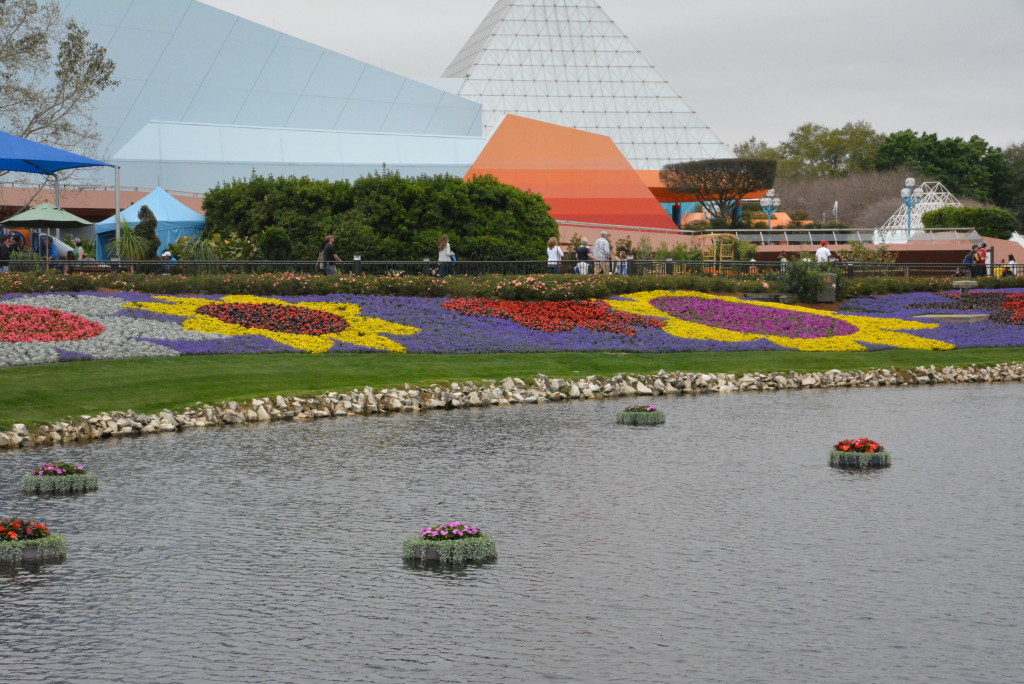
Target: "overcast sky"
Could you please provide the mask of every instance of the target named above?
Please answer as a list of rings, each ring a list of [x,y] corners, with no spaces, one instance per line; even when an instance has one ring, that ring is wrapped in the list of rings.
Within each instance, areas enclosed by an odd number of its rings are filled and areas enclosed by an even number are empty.
[[[925,2],[894,2],[890,0],[599,0],[600,5],[691,107],[730,147],[754,135],[775,145],[797,126],[809,121],[832,127],[863,119],[883,133],[906,129],[938,133],[940,137],[980,135],[996,147],[1024,141],[1024,0],[929,0]],[[358,59],[415,78],[438,78],[494,4],[491,0],[203,0],[222,9]]]

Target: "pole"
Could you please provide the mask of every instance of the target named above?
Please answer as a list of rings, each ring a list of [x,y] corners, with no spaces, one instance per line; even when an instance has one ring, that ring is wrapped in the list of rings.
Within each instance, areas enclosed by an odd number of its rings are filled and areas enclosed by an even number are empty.
[[[115,165],[114,167],[115,171],[115,244],[119,243],[121,237],[120,233],[121,225],[120,209],[121,205],[120,196],[120,167]]]

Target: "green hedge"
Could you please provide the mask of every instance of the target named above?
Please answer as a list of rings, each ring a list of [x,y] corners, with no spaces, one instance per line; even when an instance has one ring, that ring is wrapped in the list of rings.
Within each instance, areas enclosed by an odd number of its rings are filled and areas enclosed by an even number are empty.
[[[425,552],[429,549],[436,549],[439,555],[438,562],[444,565],[463,565],[469,562],[480,563],[495,560],[497,556],[495,540],[487,535],[480,535],[464,539],[435,541],[415,537],[407,538],[403,543],[403,559],[410,562],[423,561]]]
[[[87,473],[52,476],[38,476],[27,473],[22,480],[22,492],[29,494],[55,494],[59,495],[83,493],[98,490],[98,477],[94,473]]]
[[[21,563],[23,550],[32,547],[37,548],[39,555],[38,561],[46,561],[61,560],[67,556],[67,542],[65,536],[52,534],[45,537],[34,539],[0,542],[0,565],[8,565]]]
[[[928,228],[974,228],[982,236],[1000,239],[1009,239],[1015,231],[1021,231],[1021,225],[1015,214],[1009,210],[989,207],[960,207],[949,206],[927,212],[922,215],[922,224]]]

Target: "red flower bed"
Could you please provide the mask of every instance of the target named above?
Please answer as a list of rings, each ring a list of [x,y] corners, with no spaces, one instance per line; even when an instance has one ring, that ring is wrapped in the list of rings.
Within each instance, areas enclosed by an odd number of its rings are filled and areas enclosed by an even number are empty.
[[[572,330],[577,327],[602,332],[610,332],[634,337],[637,331],[635,327],[663,327],[665,322],[656,318],[616,311],[603,301],[543,301],[533,302],[494,300],[475,298],[456,298],[444,302],[443,307],[467,315],[509,319],[523,326],[545,332],[563,332]]]
[[[236,303],[208,305],[198,308],[197,313],[215,318],[226,323],[284,333],[306,335],[317,335],[342,332],[350,326],[342,316],[331,313],[295,306],[285,306],[270,304],[252,304]]]
[[[92,338],[104,332],[104,326],[83,317],[53,309],[23,305],[12,305],[0,304],[0,342],[64,342]]]
[[[50,533],[48,527],[44,524],[17,518],[0,518],[0,541],[16,541],[30,539],[35,539],[49,536]]]
[[[834,445],[833,449],[839,451],[855,453],[874,453],[884,451],[884,447],[875,441],[867,438],[862,438],[858,439],[849,439],[843,440]]]

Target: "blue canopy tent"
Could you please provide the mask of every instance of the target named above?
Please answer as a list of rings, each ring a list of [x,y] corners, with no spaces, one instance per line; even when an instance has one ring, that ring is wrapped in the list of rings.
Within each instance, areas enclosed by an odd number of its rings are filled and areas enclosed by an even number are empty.
[[[151,209],[158,222],[157,235],[160,240],[159,253],[167,249],[170,244],[185,236],[198,237],[205,226],[205,217],[177,200],[163,189],[158,187],[144,197],[122,211],[120,217],[122,222],[133,227],[139,223],[139,209],[145,205]],[[97,258],[101,260],[110,258],[117,228],[117,217],[111,217],[96,224]]]
[[[115,171],[115,217],[120,213],[120,167],[115,165],[76,154],[0,131],[0,170],[41,174],[53,176],[58,171],[74,168],[102,166],[112,167]],[[59,208],[59,188],[56,197]]]

